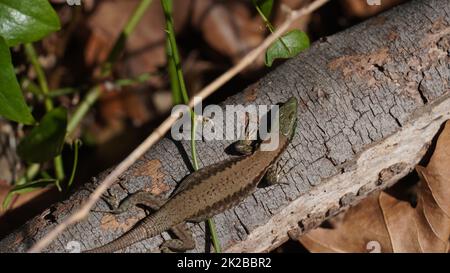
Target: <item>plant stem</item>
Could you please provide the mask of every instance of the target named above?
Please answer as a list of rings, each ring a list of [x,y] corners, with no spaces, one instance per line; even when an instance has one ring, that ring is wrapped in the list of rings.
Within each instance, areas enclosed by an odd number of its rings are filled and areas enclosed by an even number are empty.
[[[151,77],[155,75],[157,73],[143,73],[135,77],[130,78],[126,78],[120,79],[114,81],[114,84],[120,87],[131,86],[144,83],[148,81]]]
[[[161,2],[164,12],[166,20],[167,44],[169,71],[169,75],[171,78],[171,87],[177,86],[175,90],[171,90],[173,95],[176,91],[178,94],[172,96],[175,98],[179,98],[181,92],[181,98],[184,104],[188,105],[189,100],[183,75],[179,52],[177,46],[172,14],[172,0],[161,0]],[[191,109],[191,154],[193,162],[193,166],[195,171],[199,169],[198,165],[195,140],[196,126],[196,117],[195,112]],[[207,220],[211,233],[212,240],[216,254],[221,252],[220,242],[218,238],[215,225],[214,220],[211,218]]]
[[[186,87],[182,70],[181,65],[180,57],[176,41],[172,13],[172,0],[161,0],[166,20],[168,49],[167,52],[169,53],[168,59],[172,59],[172,65],[169,60],[169,68],[174,69],[176,73],[171,73],[171,85],[176,86],[176,90],[179,90],[179,93],[181,93],[182,102],[187,105],[189,102],[189,98]],[[195,125],[196,117],[194,111],[190,111],[191,113],[191,152],[193,160],[193,166],[195,170],[198,170],[198,165],[195,146]]]
[[[52,100],[48,97],[49,91],[48,85],[45,74],[39,62],[35,49],[31,43],[25,43],[25,52],[36,73],[40,88],[44,97],[46,111],[49,112],[54,108]],[[56,177],[59,181],[64,180],[65,175],[64,170],[63,163],[61,155],[59,155],[54,158],[54,166]]]
[[[101,93],[101,88],[100,86],[96,86],[89,90],[82,102],[80,103],[70,119],[67,126],[67,134],[68,136],[72,135],[78,125],[84,117],[89,110],[90,108],[96,101],[99,97]]]
[[[211,233],[212,240],[214,245],[214,248],[216,253],[220,253],[222,252],[220,242],[218,239],[217,230],[214,220],[211,218],[207,220],[207,222],[208,226]]]
[[[156,73],[142,73],[135,77],[125,78],[118,79],[114,81],[113,85],[120,87],[132,86],[144,83],[148,81],[152,76],[156,75]],[[80,91],[80,89],[86,89],[86,86],[81,86],[77,87],[66,87],[50,90],[46,97],[53,98],[76,93]],[[41,101],[44,97],[43,93],[39,87],[39,86],[32,82],[27,79],[24,79],[21,81],[22,87],[25,91],[30,92],[39,97]]]
[[[47,97],[49,90],[45,74],[38,60],[38,58],[35,50],[32,44],[30,43],[26,43],[25,46],[25,52],[28,59],[32,65],[36,73],[42,95],[45,97],[45,105],[47,112],[51,111],[53,108],[53,103],[51,99]]]
[[[40,164],[36,163],[29,165],[24,174],[17,180],[16,185],[22,185],[32,180],[38,173],[40,168]]]
[[[190,112],[191,114],[191,137],[191,153],[193,161],[193,166],[195,171],[197,171],[199,169],[197,157],[196,148],[196,141],[195,143],[196,137],[196,117],[195,112],[191,110]]]
[[[179,52],[177,46],[175,35],[174,25],[172,15],[172,0],[161,0],[166,20],[166,24],[167,30],[166,30],[170,47],[175,68],[176,68],[176,73],[178,80],[179,88],[181,92],[182,100],[184,104],[188,104],[189,100],[183,75],[181,67],[181,62]]]
[[[64,180],[65,176],[65,174],[63,164],[62,157],[63,156],[59,155],[54,158],[54,161],[55,175],[58,181],[59,180],[61,182]]]
[[[79,146],[81,142],[82,141],[78,140],[79,139],[75,140],[73,146],[74,144],[74,159],[73,166],[70,178],[68,183],[68,187],[70,187],[72,184],[73,183],[76,172],[77,167],[78,163],[78,152]]]
[[[32,81],[27,78],[23,78],[20,84],[23,90],[27,92],[29,92],[36,96],[39,100],[43,100],[44,97],[43,93],[38,85]]]
[[[152,0],[142,0],[128,21],[123,30],[122,33],[127,37],[133,32],[144,14],[147,9],[152,2]]]
[[[127,39],[135,29],[147,9],[152,2],[152,0],[141,0],[139,4],[136,8],[126,24],[119,37],[116,41],[109,55],[105,64],[103,64],[102,71],[102,76],[106,77],[110,75],[112,70],[112,66],[119,56],[123,51]]]
[[[177,75],[177,69],[175,64],[170,42],[168,38],[166,41],[166,54],[168,58],[167,61],[168,71],[171,89],[173,104],[176,105],[182,103],[182,98],[181,94],[180,87]]]
[[[65,88],[60,88],[53,90],[50,91],[47,96],[50,98],[60,97],[61,96],[73,94],[77,92],[78,90],[77,88],[69,87]]]

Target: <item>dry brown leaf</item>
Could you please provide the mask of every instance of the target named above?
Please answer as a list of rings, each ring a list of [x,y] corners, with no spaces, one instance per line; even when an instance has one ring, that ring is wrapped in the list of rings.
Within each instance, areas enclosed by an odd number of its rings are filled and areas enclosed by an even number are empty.
[[[300,242],[311,252],[367,252],[371,241],[378,242],[382,252],[391,252],[392,248],[389,237],[383,218],[383,214],[378,202],[378,195],[371,195],[353,208],[349,209],[342,219],[334,225],[333,229],[323,228],[317,228],[304,235],[299,238]]]
[[[194,2],[192,21],[194,26],[199,29],[208,45],[216,51],[231,58],[234,63],[238,62],[247,52],[261,43],[264,38],[265,30],[265,26],[261,22],[258,16],[253,16],[252,11],[253,7],[244,1],[229,1],[203,0]]]
[[[384,192],[369,197],[356,206],[349,209],[341,220],[336,222],[333,228],[318,228],[300,237],[299,241],[309,250],[313,252],[366,252],[374,246],[377,252],[449,252],[450,222],[450,170],[448,166],[450,159],[450,121],[447,121],[444,128],[437,141],[436,147],[427,167],[417,166],[416,169],[421,179],[420,187],[418,191],[418,202],[415,209],[408,202],[399,200]]]

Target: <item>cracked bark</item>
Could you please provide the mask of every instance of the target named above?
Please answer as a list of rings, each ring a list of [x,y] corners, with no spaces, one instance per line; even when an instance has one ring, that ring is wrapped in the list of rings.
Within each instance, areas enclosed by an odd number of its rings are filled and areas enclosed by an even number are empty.
[[[390,186],[408,173],[419,162],[442,123],[450,117],[450,6],[447,0],[412,1],[356,26],[315,43],[310,50],[283,64],[243,92],[227,99],[221,104],[274,104],[293,95],[300,100],[298,129],[292,143],[282,158],[284,184],[260,189],[238,206],[215,217],[219,237],[224,250],[236,252],[268,251],[287,240],[288,234],[305,232],[357,202],[372,192]],[[157,195],[168,196],[178,182],[190,172],[189,143],[176,143],[165,137],[120,178],[120,184],[114,184],[109,191],[120,199],[128,193],[144,189]],[[143,211],[137,208],[122,215],[116,216],[92,212],[86,220],[71,227],[45,250],[51,252],[67,252],[66,247],[70,241],[79,242],[82,250],[101,245],[116,238],[145,215]],[[90,192],[80,188],[67,200],[55,205],[0,241],[0,252],[23,252],[78,207]],[[213,163],[229,157],[223,150],[231,143],[227,141],[197,142],[200,163]],[[156,251],[163,240],[169,238],[166,232],[160,236],[137,243],[123,251],[128,252]],[[197,244],[195,251],[210,251],[211,245],[205,238],[205,228],[203,224],[190,224]],[[95,210],[105,210],[108,206],[101,200]]]

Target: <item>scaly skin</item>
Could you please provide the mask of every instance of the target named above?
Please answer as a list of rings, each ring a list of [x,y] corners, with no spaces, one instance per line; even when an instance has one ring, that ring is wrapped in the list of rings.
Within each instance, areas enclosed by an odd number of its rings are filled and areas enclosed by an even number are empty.
[[[203,221],[232,207],[239,203],[253,192],[266,173],[277,161],[288,145],[293,136],[296,125],[298,103],[296,99],[292,97],[287,102],[280,106],[279,131],[279,146],[273,151],[263,151],[259,148],[252,154],[233,158],[205,167],[189,175],[182,183],[170,199],[155,213],[145,218],[134,227],[119,238],[103,246],[86,252],[113,252],[127,247],[142,240],[153,237],[169,229],[176,227],[180,231],[184,222],[196,222]],[[171,248],[178,250],[192,249],[192,239],[189,244],[183,246],[183,242],[178,239],[179,246]]]

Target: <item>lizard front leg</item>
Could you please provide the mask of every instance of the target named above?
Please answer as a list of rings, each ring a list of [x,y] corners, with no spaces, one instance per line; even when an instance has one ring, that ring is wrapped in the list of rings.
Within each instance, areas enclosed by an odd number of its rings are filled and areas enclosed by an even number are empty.
[[[277,184],[289,184],[287,183],[281,183],[280,180],[279,174],[281,169],[279,165],[279,161],[277,161],[269,167],[262,179],[260,185],[263,187],[271,186]]]
[[[161,252],[165,253],[178,252],[182,252],[196,248],[195,247],[195,242],[191,232],[187,226],[186,222],[177,225],[171,228],[171,230],[175,235],[179,239],[173,239],[165,241],[160,247]]]
[[[129,210],[133,207],[137,205],[143,205],[155,211],[160,209],[159,208],[167,201],[163,199],[155,196],[148,192],[143,191],[139,191],[132,194],[123,199],[118,206],[112,205],[113,209],[108,213],[119,214],[123,213]],[[108,203],[112,203],[111,200],[115,197],[104,197]],[[113,202],[116,203],[118,202]]]

